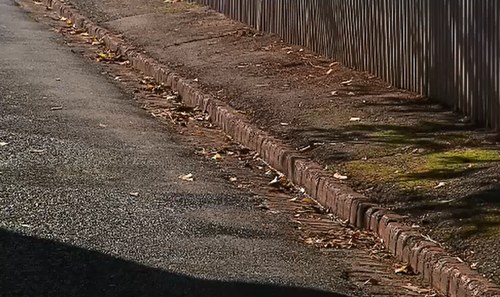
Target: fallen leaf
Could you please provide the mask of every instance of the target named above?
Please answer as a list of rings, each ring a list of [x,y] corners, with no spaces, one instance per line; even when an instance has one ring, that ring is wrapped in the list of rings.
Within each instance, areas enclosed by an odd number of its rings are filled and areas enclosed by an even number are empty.
[[[379,281],[373,278],[371,278],[364,282],[364,285],[369,285],[367,284],[374,285],[378,285],[379,283]]]
[[[413,271],[412,270],[411,266],[407,265],[405,265],[401,267],[396,269],[395,272],[397,274],[412,274]]]
[[[313,201],[309,198],[305,198],[301,200],[303,201],[301,202],[306,203],[310,203]]]
[[[46,150],[42,149],[31,149],[30,152],[33,153],[45,153]]]
[[[217,153],[211,158],[216,161],[220,161],[224,159],[223,158],[219,153]]]
[[[266,201],[263,202],[259,205],[257,207],[264,210],[268,210],[269,208],[269,207]]]
[[[312,238],[307,238],[303,241],[307,244],[314,244],[314,239]]]
[[[279,183],[280,183],[281,178],[278,176],[276,176],[270,183],[269,181],[269,185],[275,185]]]
[[[311,149],[312,149],[311,145],[309,145],[304,147],[296,150],[300,151],[298,152],[305,152]]]
[[[198,155],[202,156],[207,155],[207,153],[205,149],[206,148],[202,148],[199,150],[195,151],[195,154]]]
[[[193,174],[189,173],[191,174],[183,175],[179,176],[180,179],[184,181],[190,181],[190,182],[194,181],[194,177]]]
[[[353,82],[353,78],[350,79],[350,80],[339,83],[342,85],[348,86],[352,84]]]
[[[401,287],[404,288],[410,291],[414,292],[418,294],[430,293],[431,291],[430,289],[426,289],[420,288],[416,286],[414,286],[410,284],[403,286]]]
[[[348,178],[349,177],[339,174],[340,173],[335,173],[334,176],[334,178],[336,178],[340,180],[347,180]]]
[[[60,20],[63,21],[67,21],[67,18],[63,17],[61,17]]]
[[[290,181],[288,182],[287,183],[286,178],[284,178],[283,180],[282,178],[282,183],[284,188],[289,189],[289,190],[295,187],[294,183]]]
[[[140,194],[137,192],[130,192],[129,195],[132,196],[136,197]]]

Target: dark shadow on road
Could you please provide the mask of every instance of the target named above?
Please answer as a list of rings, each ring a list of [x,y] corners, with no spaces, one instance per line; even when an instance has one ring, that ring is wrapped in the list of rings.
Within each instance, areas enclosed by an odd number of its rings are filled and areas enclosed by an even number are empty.
[[[48,240],[18,234],[4,229],[0,229],[0,296],[91,296],[95,297],[104,296],[201,296],[205,297],[216,296],[275,296],[340,297],[344,295],[302,288],[286,287],[264,284],[205,280],[149,267],[136,263],[117,258],[98,252],[84,249]]]

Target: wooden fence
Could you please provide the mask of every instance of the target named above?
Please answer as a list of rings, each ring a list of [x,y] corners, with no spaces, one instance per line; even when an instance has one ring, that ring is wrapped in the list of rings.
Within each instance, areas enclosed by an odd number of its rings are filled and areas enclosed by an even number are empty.
[[[477,122],[500,131],[500,0],[196,0],[200,4],[208,5],[232,18],[264,31],[277,34],[290,43],[303,45],[318,53],[332,58],[358,70],[370,72],[386,80],[396,87],[413,91],[438,100],[468,115]]]

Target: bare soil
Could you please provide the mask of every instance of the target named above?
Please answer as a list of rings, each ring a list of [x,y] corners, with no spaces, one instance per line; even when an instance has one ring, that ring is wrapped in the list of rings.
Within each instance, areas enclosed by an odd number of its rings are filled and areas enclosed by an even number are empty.
[[[186,6],[182,3],[167,4],[160,0],[91,0],[71,0],[79,9],[101,25],[121,34],[128,40],[184,77],[196,81],[202,89],[238,109],[256,125],[324,165],[326,170],[348,176],[346,183],[375,201],[407,217],[410,224],[439,241],[452,253],[469,263],[491,280],[500,285],[500,164],[499,139],[497,134],[486,131],[443,105],[413,93],[395,89],[383,81],[369,74],[355,71],[301,47],[287,44],[275,36],[261,33],[203,7]]]

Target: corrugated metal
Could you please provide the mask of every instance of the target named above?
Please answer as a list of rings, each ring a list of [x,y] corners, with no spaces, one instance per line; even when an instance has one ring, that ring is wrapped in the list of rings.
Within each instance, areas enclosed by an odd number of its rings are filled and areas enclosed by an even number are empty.
[[[370,72],[390,82],[396,87],[410,90],[434,98],[459,110],[488,127],[500,130],[500,7],[499,0],[196,0],[200,4],[208,5],[232,18],[263,31],[277,34],[290,43],[303,45],[323,55],[328,56],[358,70]]]

